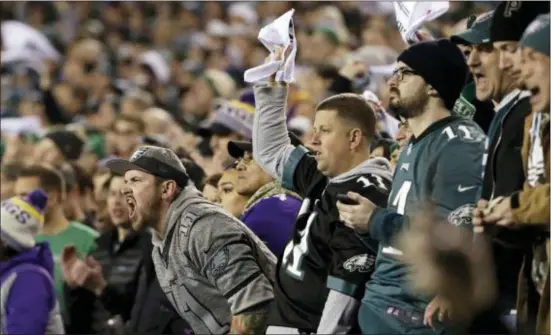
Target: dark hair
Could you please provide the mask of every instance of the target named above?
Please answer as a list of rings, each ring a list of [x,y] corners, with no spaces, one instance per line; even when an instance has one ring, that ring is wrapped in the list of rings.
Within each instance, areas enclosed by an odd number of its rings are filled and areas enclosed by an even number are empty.
[[[331,64],[330,64],[322,63],[324,64],[317,65],[315,68],[316,74],[320,77],[327,80],[328,79],[333,80],[338,78],[339,76],[339,72],[338,68]]]
[[[385,138],[381,138],[375,142],[372,147],[372,151],[376,149],[377,148],[382,147],[383,149],[383,155],[386,159],[390,160],[391,155],[392,151],[392,147],[398,143],[396,141]]]
[[[206,179],[205,184],[204,186],[208,185],[212,186],[216,188],[218,187],[218,183],[220,180],[222,176],[222,174],[221,173],[217,173],[210,176]]]
[[[88,191],[93,192],[94,190],[94,186],[93,182],[92,177],[77,164],[75,163],[71,163],[71,164],[74,174],[76,181],[76,185],[77,185],[80,192],[84,192]]]
[[[190,179],[194,183],[198,190],[203,190],[206,175],[204,170],[194,161],[191,159],[186,158],[182,158],[181,161],[183,164],[187,172]]]
[[[1,173],[5,176],[6,181],[16,181],[20,172],[20,171],[23,167],[21,164],[17,163],[8,163],[10,164],[3,165],[1,169]]]
[[[47,191],[52,191],[57,192],[61,195],[65,193],[65,181],[61,174],[52,169],[48,167],[37,165],[25,167],[19,172],[18,178],[29,177],[35,177],[39,179],[40,187]]]
[[[332,110],[336,111],[339,117],[350,121],[357,126],[361,130],[364,137],[371,143],[375,135],[376,129],[376,119],[374,110],[362,96],[351,93],[344,93],[332,96],[320,102],[316,108],[316,112],[323,110]]]

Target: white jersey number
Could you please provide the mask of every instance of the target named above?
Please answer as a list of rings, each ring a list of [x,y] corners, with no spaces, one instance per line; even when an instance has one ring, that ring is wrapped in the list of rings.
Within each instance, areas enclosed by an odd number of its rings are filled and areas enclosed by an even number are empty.
[[[411,181],[406,180],[402,185],[396,195],[392,203],[392,205],[396,207],[397,209],[397,213],[401,215],[404,215],[405,211],[406,202],[412,183]]]
[[[308,240],[311,226],[318,214],[314,211],[309,216],[305,228],[298,232],[300,236],[300,243],[295,243],[293,239],[285,246],[283,257],[283,265],[288,273],[292,276],[302,281],[304,275],[304,271],[301,268],[303,258],[308,252]],[[297,217],[299,216],[309,209],[311,199],[305,199]],[[292,252],[292,261],[288,261]]]
[[[407,180],[402,184],[402,185],[393,200],[392,205],[397,208],[397,213],[404,216],[405,211],[406,203],[409,192],[411,188],[412,182]],[[391,246],[386,246],[380,251],[384,254],[395,256],[402,256],[403,252]]]

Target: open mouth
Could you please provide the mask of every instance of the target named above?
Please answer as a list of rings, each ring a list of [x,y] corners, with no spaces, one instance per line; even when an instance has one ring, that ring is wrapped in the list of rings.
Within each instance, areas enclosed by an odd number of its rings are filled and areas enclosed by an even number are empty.
[[[130,220],[133,220],[135,218],[136,210],[136,204],[135,199],[131,197],[127,197],[126,200],[126,202],[128,206],[129,212],[129,216]]]
[[[114,217],[121,218],[124,214],[125,216],[126,210],[125,212],[124,208],[117,207],[112,210],[112,214]]]

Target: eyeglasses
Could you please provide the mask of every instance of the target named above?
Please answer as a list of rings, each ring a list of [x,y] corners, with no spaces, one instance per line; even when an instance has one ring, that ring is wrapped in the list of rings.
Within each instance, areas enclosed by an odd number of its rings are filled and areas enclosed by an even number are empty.
[[[417,75],[418,73],[410,69],[404,68],[399,68],[394,71],[390,77],[391,78],[397,77],[395,78],[399,81],[402,81],[404,77],[404,75]]]

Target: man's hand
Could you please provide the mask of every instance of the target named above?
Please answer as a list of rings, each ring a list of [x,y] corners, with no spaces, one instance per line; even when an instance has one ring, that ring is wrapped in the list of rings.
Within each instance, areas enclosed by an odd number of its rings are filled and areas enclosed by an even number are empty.
[[[70,288],[81,287],[84,285],[87,279],[90,272],[89,268],[84,261],[78,258],[75,247],[71,245],[64,248],[62,252],[61,260],[62,270],[67,284]]]
[[[448,300],[438,296],[436,296],[429,304],[426,308],[424,315],[424,324],[434,328],[433,321],[435,317],[441,322],[452,319],[452,310],[450,302]]]
[[[93,292],[98,296],[106,289],[107,283],[103,275],[101,266],[95,259],[91,256],[86,259],[86,263],[89,267],[89,274],[87,279],[84,285],[85,288]]]
[[[472,219],[473,227],[473,231],[476,233],[482,233],[484,230],[484,211],[487,207],[488,205],[488,201],[483,199],[479,200],[476,207],[473,211],[473,221]]]
[[[433,205],[429,204],[420,209],[411,219],[409,229],[401,233],[398,239],[398,248],[404,252],[403,261],[411,267],[408,276],[413,290],[425,295],[439,297],[427,307],[425,315],[425,322],[432,326],[433,316],[438,316],[440,320],[453,318],[453,324],[460,323],[467,324],[476,313],[491,305],[495,298],[495,275],[493,271],[490,243],[486,239],[485,235],[475,235],[469,230],[451,225],[447,220],[437,217]],[[450,313],[449,306],[453,306],[453,317]],[[440,319],[440,310],[444,313]]]
[[[71,288],[82,287],[94,292],[99,297],[107,285],[107,283],[102,273],[101,265],[92,257],[88,257],[85,261],[78,258],[75,246],[68,246],[63,249],[61,260],[62,264],[62,269],[67,285]]]
[[[341,220],[346,225],[354,229],[359,232],[369,232],[369,221],[373,212],[376,208],[376,205],[372,203],[369,199],[363,197],[359,194],[354,192],[348,192],[347,195],[350,199],[357,202],[357,205],[347,205],[337,201],[337,207],[339,211],[339,215]]]
[[[499,226],[510,227],[518,224],[511,207],[511,197],[498,197],[490,202],[485,211],[483,220],[487,223],[493,223]]]

